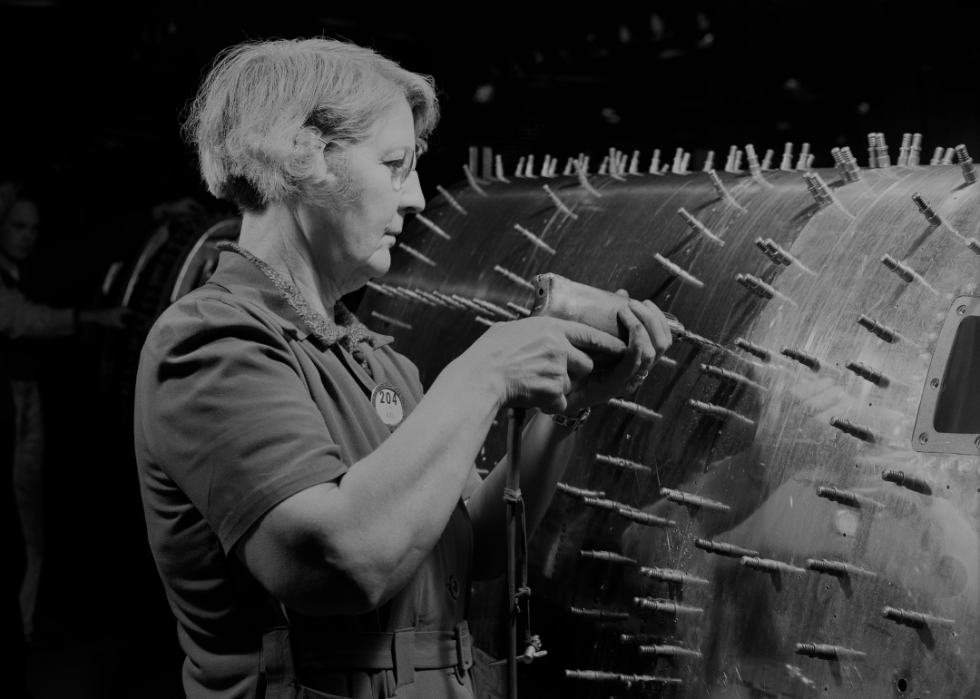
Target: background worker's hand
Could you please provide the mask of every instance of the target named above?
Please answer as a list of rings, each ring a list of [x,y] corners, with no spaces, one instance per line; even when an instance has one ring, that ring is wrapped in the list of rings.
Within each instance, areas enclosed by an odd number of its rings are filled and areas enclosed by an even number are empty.
[[[79,313],[78,318],[82,325],[91,326],[95,326],[113,329],[124,329],[130,326],[135,318],[135,316],[131,310],[123,307],[116,307],[106,309],[83,311]]]

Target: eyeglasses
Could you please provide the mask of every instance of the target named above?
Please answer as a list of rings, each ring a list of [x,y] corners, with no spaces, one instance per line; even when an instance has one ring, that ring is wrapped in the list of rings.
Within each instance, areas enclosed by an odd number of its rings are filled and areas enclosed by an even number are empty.
[[[399,161],[389,161],[387,164],[391,170],[392,182],[393,189],[400,192],[411,175],[416,169],[417,161],[416,150],[413,149],[406,152],[405,156]]]

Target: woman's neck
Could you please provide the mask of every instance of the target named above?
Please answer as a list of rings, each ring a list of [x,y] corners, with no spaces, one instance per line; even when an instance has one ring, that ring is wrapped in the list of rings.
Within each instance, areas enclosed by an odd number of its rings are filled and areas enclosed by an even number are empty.
[[[317,271],[313,254],[299,219],[293,211],[286,206],[275,205],[258,212],[244,214],[239,245],[269,265],[292,283],[318,313],[331,322],[335,319],[333,308],[342,295]]]

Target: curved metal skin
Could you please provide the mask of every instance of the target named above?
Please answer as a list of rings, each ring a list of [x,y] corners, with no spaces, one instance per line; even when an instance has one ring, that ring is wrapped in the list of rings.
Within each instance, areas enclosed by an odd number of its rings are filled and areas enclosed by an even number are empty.
[[[435,268],[397,251],[385,285],[491,302],[500,308],[532,307],[532,291],[494,269],[499,266],[525,280],[544,272],[653,301],[710,344],[677,339],[639,390],[626,398],[664,417],[654,422],[617,407],[600,406],[579,432],[576,456],[562,479],[569,487],[601,492],[615,505],[671,521],[673,526],[651,526],[619,516],[615,507],[591,507],[571,491],[556,493],[544,522],[531,541],[534,626],[550,656],[521,673],[547,678],[554,696],[607,697],[610,689],[589,676],[661,676],[682,679],[677,685],[637,685],[645,696],[697,697],[980,697],[980,456],[914,451],[913,426],[938,337],[954,298],[978,295],[980,259],[966,243],[980,228],[980,188],[965,183],[959,166],[869,169],[847,184],[832,170],[818,171],[830,192],[816,199],[800,172],[763,172],[764,178],[721,174],[727,197],[704,174],[589,178],[597,198],[573,177],[518,179],[484,185],[485,196],[463,185],[450,192],[468,213],[462,215],[440,195],[424,212],[451,240],[410,221],[402,239],[436,263]],[[425,385],[502,315],[478,314],[463,304],[421,303],[406,296],[369,290],[358,313],[373,329],[396,335],[395,347],[418,363]],[[643,654],[619,641],[622,634],[645,634],[701,655],[681,658]],[[913,628],[882,617],[885,606],[956,623]],[[493,650],[494,641],[479,631],[481,609],[503,614],[496,594],[478,586],[474,607],[481,646]],[[502,419],[489,436],[479,466],[491,467],[504,451]],[[675,490],[724,506],[711,509],[686,505],[661,495]],[[881,506],[858,507],[817,494],[823,486]],[[920,192],[943,221],[938,227],[926,219],[910,198]],[[612,551],[637,563],[611,563],[580,556],[580,551]],[[791,264],[776,260],[754,243],[760,237],[792,256]],[[648,470],[616,468],[596,458],[597,453],[647,466]],[[876,384],[846,368],[853,361],[888,378]],[[909,282],[880,262],[886,254],[915,273]],[[889,470],[929,487],[915,489],[881,478]],[[682,206],[724,244],[719,244],[677,214]],[[406,322],[413,330],[392,329],[372,313]],[[721,407],[726,418],[692,408],[693,402]],[[675,274],[654,256],[667,259],[703,286]],[[678,571],[676,576],[641,576],[641,568]],[[575,217],[559,209],[542,185],[547,184]],[[734,382],[702,365],[738,374],[747,380]],[[673,607],[704,609],[701,616],[670,613]],[[514,228],[517,224],[539,238],[555,255]],[[663,600],[654,611],[633,599]],[[890,340],[867,327],[891,328]]]

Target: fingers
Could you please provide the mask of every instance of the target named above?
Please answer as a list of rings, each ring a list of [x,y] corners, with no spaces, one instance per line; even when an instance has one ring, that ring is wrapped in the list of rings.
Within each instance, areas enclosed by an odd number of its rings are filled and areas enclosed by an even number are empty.
[[[570,343],[575,347],[582,350],[610,354],[616,356],[623,354],[626,348],[622,341],[613,336],[584,324],[573,321],[560,321],[561,327]]]
[[[667,319],[657,306],[651,301],[630,300],[629,307],[634,315],[642,322],[653,344],[658,356],[663,354],[672,345],[672,337]]]
[[[621,362],[623,370],[629,370],[626,393],[633,393],[647,376],[652,369],[657,357],[657,352],[651,339],[648,329],[631,309],[631,305],[622,307],[619,313],[619,318],[629,330],[629,345],[627,351],[627,357],[630,361],[631,367],[626,361]]]
[[[567,374],[573,382],[591,373],[594,367],[594,362],[586,353],[571,345],[566,355],[567,365]]]

